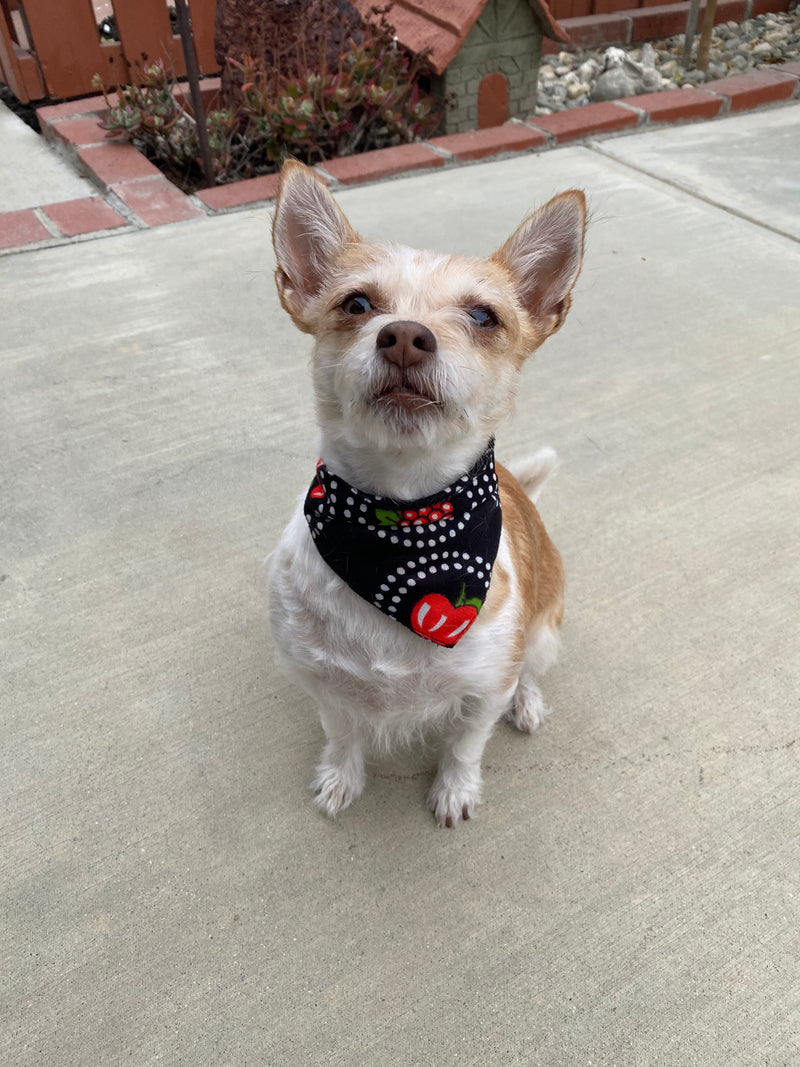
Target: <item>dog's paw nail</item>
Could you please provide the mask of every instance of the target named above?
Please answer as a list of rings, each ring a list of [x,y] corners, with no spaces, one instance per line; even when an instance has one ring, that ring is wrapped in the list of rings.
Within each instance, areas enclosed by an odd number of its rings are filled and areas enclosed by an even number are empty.
[[[468,805],[465,804],[462,808],[462,819],[467,822],[470,818],[470,813]]]

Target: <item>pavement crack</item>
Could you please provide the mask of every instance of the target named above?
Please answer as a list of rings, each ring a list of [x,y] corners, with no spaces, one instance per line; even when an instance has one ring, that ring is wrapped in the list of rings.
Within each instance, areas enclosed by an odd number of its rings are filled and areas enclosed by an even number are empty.
[[[699,201],[749,223],[763,230],[773,233],[800,245],[800,238],[785,230],[753,217],[745,212],[704,195],[692,186],[677,179],[669,178],[617,156],[611,151],[604,149],[602,142],[590,139],[585,143],[585,147],[624,168],[644,176],[660,184],[677,190],[695,200]],[[653,131],[639,129],[634,131],[639,134]]]

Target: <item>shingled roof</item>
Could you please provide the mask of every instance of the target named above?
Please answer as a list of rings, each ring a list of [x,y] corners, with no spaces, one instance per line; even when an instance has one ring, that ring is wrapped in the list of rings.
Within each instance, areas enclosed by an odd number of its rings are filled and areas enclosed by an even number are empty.
[[[419,0],[395,0],[387,17],[395,28],[398,40],[414,54],[429,48],[429,61],[435,74],[442,74],[457,54],[468,34],[486,6],[488,0],[426,0],[427,7]],[[546,0],[528,0],[542,27],[544,34],[554,40],[564,43],[570,43],[568,34],[553,17]],[[376,0],[351,0],[365,16]]]

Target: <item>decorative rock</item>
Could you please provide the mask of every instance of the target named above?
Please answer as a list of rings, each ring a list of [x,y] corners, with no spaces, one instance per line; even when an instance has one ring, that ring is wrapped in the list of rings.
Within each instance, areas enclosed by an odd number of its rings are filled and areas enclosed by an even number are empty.
[[[641,72],[637,89],[638,93],[658,91],[661,87],[662,79],[656,68],[656,53],[652,46],[647,42],[642,49],[642,63]]]
[[[592,100],[597,101],[609,101],[623,97],[637,95],[636,84],[640,69],[639,65],[627,55],[623,49],[616,47],[610,47],[606,50],[604,69],[598,78],[592,92]]]

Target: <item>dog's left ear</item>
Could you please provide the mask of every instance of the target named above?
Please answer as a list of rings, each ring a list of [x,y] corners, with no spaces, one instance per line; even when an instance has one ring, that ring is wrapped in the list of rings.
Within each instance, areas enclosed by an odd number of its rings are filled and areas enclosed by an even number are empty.
[[[323,183],[303,163],[288,159],[283,165],[277,206],[273,223],[273,242],[277,259],[276,282],[282,304],[300,328],[312,331],[310,316],[315,300],[331,273],[335,260],[348,245],[360,240]]]
[[[536,327],[542,341],[560,328],[566,317],[570,304],[570,294],[582,264],[586,215],[585,195],[579,190],[571,190],[557,196],[523,222],[517,230],[490,259],[508,268],[515,282],[519,298]]]

